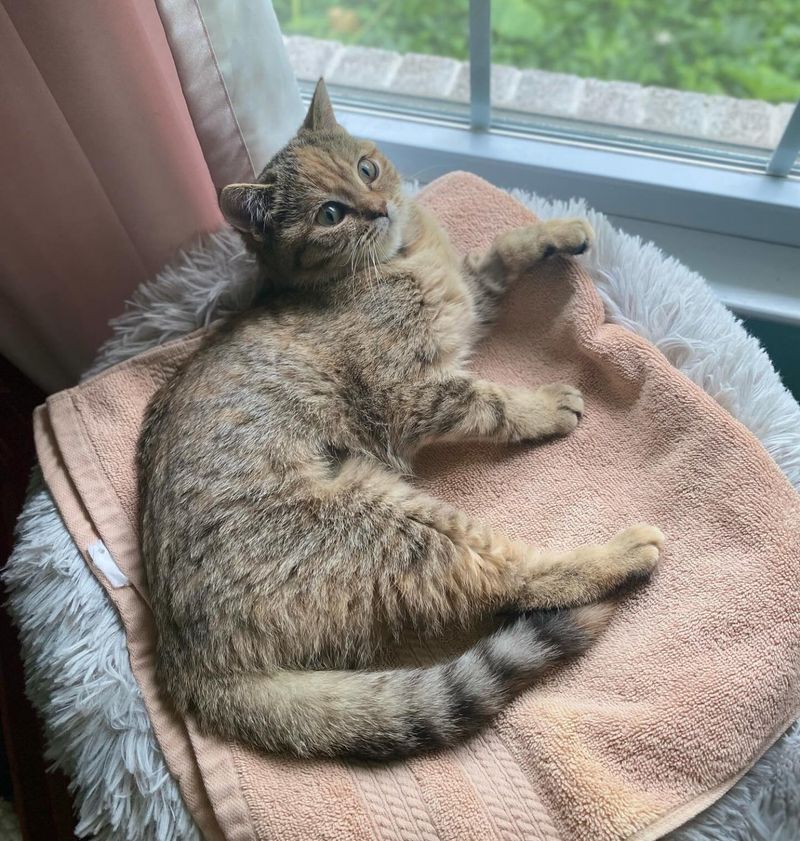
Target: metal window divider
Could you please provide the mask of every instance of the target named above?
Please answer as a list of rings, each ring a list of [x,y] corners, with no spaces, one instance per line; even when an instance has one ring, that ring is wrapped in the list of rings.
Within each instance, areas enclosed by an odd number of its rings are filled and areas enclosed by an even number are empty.
[[[470,125],[473,131],[485,131],[489,129],[491,122],[491,0],[470,0],[469,13],[470,101]]]
[[[790,118],[783,134],[766,168],[767,174],[775,176],[784,177],[789,174],[800,152],[800,101],[798,101]]]

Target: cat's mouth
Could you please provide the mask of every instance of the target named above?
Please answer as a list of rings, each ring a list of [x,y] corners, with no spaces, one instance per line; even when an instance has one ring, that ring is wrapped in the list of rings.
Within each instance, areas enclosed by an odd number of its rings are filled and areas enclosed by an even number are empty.
[[[387,204],[386,214],[373,219],[370,224],[367,236],[367,241],[372,244],[376,244],[389,235],[397,219],[397,209]]]
[[[391,259],[398,251],[402,236],[402,224],[403,216],[402,209],[397,203],[389,201],[386,206],[386,214],[374,219],[371,223],[365,239],[365,245],[368,253],[371,253],[371,259],[375,259],[379,262]]]
[[[371,241],[381,254],[383,260],[387,260],[394,256],[397,251],[401,237],[400,234],[400,227],[395,217],[394,221],[391,216],[379,218],[373,222]]]
[[[393,201],[388,201],[386,205],[386,215],[375,219],[373,223],[373,228],[376,237],[392,234],[393,238],[396,234],[399,238],[399,230],[402,226],[403,214],[401,206]]]

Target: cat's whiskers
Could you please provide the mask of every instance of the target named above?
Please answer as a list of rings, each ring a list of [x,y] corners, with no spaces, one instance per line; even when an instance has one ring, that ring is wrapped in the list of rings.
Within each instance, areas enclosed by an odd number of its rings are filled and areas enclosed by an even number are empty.
[[[377,243],[374,237],[370,246],[372,261],[375,269],[376,281],[376,287],[378,282],[380,274],[379,264],[378,249]]]
[[[373,234],[367,243],[368,256],[371,266],[371,271],[374,270],[375,275],[373,284],[373,288],[376,290],[380,279],[380,272],[376,236]]]
[[[364,240],[364,234],[359,234],[353,244],[351,255],[351,268],[353,275],[363,268],[365,262],[363,250]]]
[[[366,270],[367,280],[373,302],[377,302],[377,293],[376,295],[378,276],[377,271],[373,277],[373,265],[371,257],[371,246],[369,242],[365,242],[365,250]]]
[[[373,255],[373,248],[372,241],[374,237],[374,228],[367,228],[357,239],[353,247],[353,260],[357,258],[360,264],[359,269],[364,274],[367,284],[370,289],[373,301],[376,301],[376,289],[379,278],[379,271],[377,261],[377,255]],[[357,273],[354,267],[353,274]],[[373,278],[373,270],[375,274]]]

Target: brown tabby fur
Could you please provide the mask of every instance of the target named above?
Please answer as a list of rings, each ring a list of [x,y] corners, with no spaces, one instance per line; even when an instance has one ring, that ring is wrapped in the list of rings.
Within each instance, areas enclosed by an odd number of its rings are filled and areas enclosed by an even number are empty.
[[[396,756],[450,743],[486,721],[557,658],[583,650],[607,622],[612,608],[595,602],[650,574],[663,539],[656,528],[636,525],[605,544],[561,552],[539,552],[418,491],[403,478],[414,452],[427,441],[471,438],[513,443],[569,434],[584,411],[580,392],[565,384],[517,389],[478,379],[464,367],[472,345],[491,319],[508,283],[549,254],[578,254],[590,244],[591,228],[578,218],[544,222],[501,234],[486,255],[459,260],[437,222],[401,192],[400,177],[372,143],[351,138],[337,123],[321,81],[303,127],[252,184],[229,186],[221,196],[222,209],[259,261],[266,289],[265,304],[218,327],[192,359],[152,400],[143,430],[138,454],[142,545],[158,632],[159,676],[180,711],[193,714],[204,729],[272,751],[327,755]],[[382,645],[409,628],[432,636],[502,611],[517,616],[460,657],[428,668],[369,671]],[[340,224],[326,228],[315,220],[320,206],[333,199],[349,209]],[[357,170],[364,155],[379,165],[378,179],[366,184]]]

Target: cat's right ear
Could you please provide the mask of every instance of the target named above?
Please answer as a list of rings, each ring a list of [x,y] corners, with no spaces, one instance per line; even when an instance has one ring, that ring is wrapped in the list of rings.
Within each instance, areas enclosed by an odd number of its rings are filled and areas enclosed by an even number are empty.
[[[262,236],[269,224],[272,184],[235,183],[224,187],[220,194],[219,203],[224,218],[235,228],[241,232],[253,234],[257,239]]]
[[[302,128],[311,131],[330,131],[338,126],[324,80],[322,77],[318,81]]]

